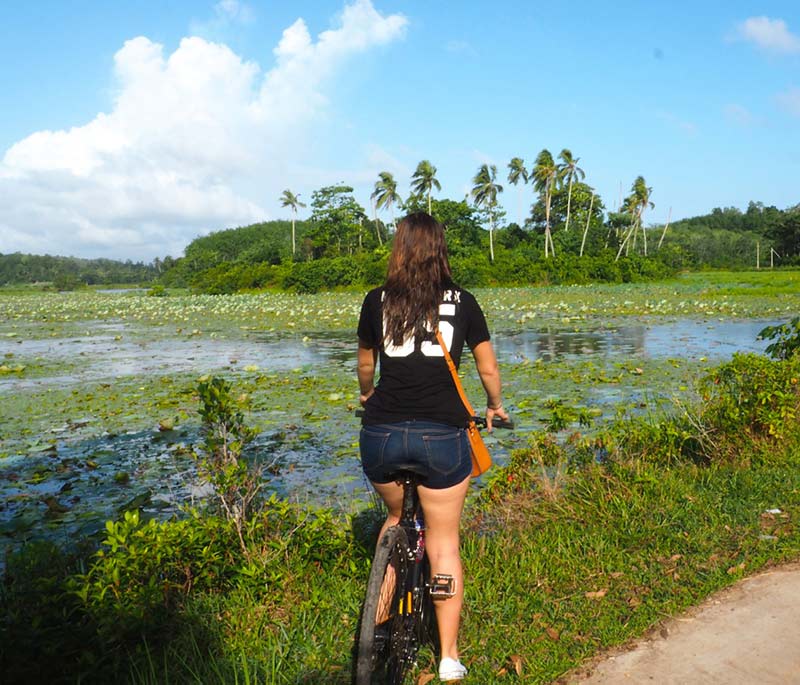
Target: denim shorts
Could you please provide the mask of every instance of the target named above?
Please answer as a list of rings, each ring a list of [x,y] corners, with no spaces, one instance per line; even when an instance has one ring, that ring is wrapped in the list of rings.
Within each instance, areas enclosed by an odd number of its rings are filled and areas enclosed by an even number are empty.
[[[445,424],[427,421],[413,420],[396,423],[363,426],[360,435],[360,449],[362,466],[367,477],[374,483],[387,483],[396,480],[398,472],[405,470],[414,472],[420,476],[420,484],[433,489],[442,489],[458,484],[471,474],[472,464],[468,438],[465,429]]]

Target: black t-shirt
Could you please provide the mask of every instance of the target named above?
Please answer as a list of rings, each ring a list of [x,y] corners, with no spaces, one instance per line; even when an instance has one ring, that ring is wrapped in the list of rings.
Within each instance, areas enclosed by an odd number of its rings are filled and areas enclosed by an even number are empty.
[[[363,303],[358,328],[358,338],[372,349],[379,349],[380,379],[365,407],[364,424],[392,423],[415,419],[434,421],[457,426],[465,426],[469,416],[461,401],[434,332],[430,330],[422,340],[408,338],[402,346],[385,345],[382,312],[383,288],[376,288],[368,293]],[[464,342],[472,349],[490,338],[484,315],[473,295],[453,285],[445,289],[439,311],[439,329],[455,364],[459,365]]]

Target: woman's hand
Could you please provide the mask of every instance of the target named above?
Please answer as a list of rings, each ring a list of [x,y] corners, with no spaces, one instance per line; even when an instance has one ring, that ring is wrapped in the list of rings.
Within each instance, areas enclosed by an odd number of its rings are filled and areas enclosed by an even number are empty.
[[[486,406],[486,424],[488,433],[492,431],[492,420],[495,416],[504,421],[509,421],[509,416],[501,404],[494,408]]]
[[[373,387],[366,393],[360,394],[359,398],[360,404],[364,407],[369,399],[374,393],[374,387]]]

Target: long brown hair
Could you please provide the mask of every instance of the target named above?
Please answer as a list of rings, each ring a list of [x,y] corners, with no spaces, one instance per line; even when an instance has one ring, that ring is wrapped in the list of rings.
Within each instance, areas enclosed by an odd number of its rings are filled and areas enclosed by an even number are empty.
[[[400,345],[412,334],[421,339],[429,322],[435,331],[438,325],[439,307],[444,289],[451,283],[451,272],[449,264],[443,226],[426,212],[415,212],[407,216],[398,224],[388,265],[387,276],[384,286],[383,315],[385,326],[385,343]]]

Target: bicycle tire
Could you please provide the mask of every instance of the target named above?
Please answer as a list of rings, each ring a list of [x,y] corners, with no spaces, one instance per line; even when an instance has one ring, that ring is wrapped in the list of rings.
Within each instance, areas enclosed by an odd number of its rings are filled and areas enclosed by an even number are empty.
[[[422,604],[419,608],[418,641],[420,645],[429,644],[433,650],[434,654],[438,655],[440,651],[440,645],[438,629],[438,625],[433,598],[427,590],[423,590]],[[427,556],[423,559],[422,566],[423,588],[431,576],[429,560]]]
[[[400,526],[393,526],[386,531],[377,548],[369,578],[361,615],[356,658],[356,685],[402,685],[416,652],[418,631],[416,623],[417,614],[407,612],[405,606],[408,574],[411,563],[407,534]]]

